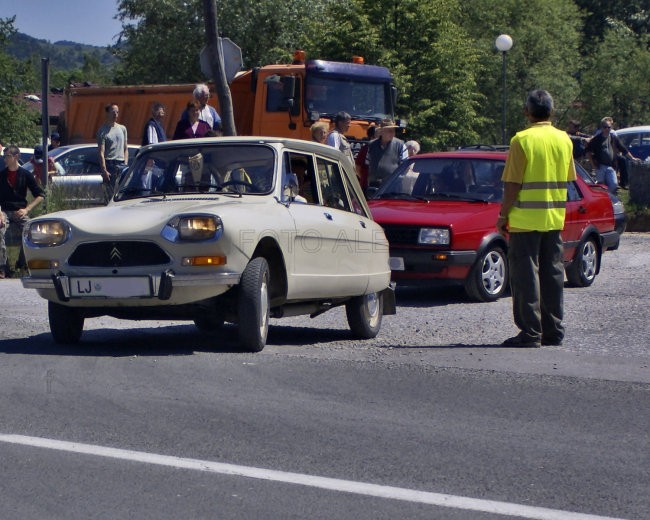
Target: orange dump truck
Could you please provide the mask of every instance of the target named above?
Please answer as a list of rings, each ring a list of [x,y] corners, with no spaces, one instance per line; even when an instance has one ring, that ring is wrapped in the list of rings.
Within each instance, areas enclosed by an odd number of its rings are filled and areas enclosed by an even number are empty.
[[[310,126],[319,119],[330,123],[337,112],[346,111],[353,117],[347,136],[355,147],[366,135],[367,126],[387,117],[394,118],[396,92],[389,69],[357,62],[349,63],[314,60],[303,61],[298,54],[292,65],[269,65],[238,73],[230,85],[235,123],[238,135],[254,135],[311,139]],[[160,102],[166,106],[166,134],[171,136],[185,106],[192,98],[193,84],[96,87],[73,87],[66,90],[65,109],[60,130],[65,144],[94,142],[97,130],[104,121],[106,103],[116,102],[120,108],[120,122],[127,126],[130,144],[141,144],[145,123],[150,118],[153,103]],[[209,101],[219,110],[215,95]]]

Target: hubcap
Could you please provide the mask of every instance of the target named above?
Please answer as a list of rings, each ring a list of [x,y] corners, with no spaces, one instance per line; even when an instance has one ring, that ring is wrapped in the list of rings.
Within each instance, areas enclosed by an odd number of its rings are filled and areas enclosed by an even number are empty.
[[[503,290],[506,274],[506,270],[504,258],[498,253],[493,251],[486,255],[482,271],[482,280],[483,286],[486,292],[491,295],[497,294]]]
[[[365,303],[365,307],[367,311],[369,324],[373,327],[375,326],[379,317],[379,301],[378,297],[376,293],[372,293],[364,296]]]
[[[266,277],[260,285],[260,321],[259,325],[260,335],[265,340],[268,329],[268,310],[269,306],[268,295],[268,289]]]
[[[587,241],[583,247],[581,264],[582,266],[582,273],[586,280],[592,280],[596,276],[597,262],[597,251],[592,241]]]

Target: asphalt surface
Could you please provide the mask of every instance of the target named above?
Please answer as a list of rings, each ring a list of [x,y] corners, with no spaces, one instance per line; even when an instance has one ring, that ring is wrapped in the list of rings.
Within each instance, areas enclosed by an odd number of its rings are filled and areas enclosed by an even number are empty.
[[[508,297],[491,304],[468,303],[459,291],[398,290],[398,315],[385,318],[380,336],[364,343],[350,339],[343,311],[336,310],[311,320],[306,316],[273,321],[266,350],[256,355],[236,352],[236,328],[227,326],[219,338],[199,334],[190,323],[125,322],[106,318],[87,320],[81,345],[62,348],[53,344],[48,331],[45,302],[14,279],[0,282],[0,519],[150,518],[359,519],[436,519],[573,518],[569,512],[582,513],[584,518],[650,519],[650,362],[648,306],[650,263],[650,234],[625,234],[619,250],[604,255],[602,271],[591,288],[565,290],[567,336],[562,347],[531,349],[502,349],[499,342],[515,333]],[[364,485],[383,486],[388,498],[375,497]],[[329,477],[329,490],[311,477]],[[261,468],[263,474],[251,476],[251,468]],[[233,465],[214,469],[214,462]],[[107,447],[130,451],[107,452]],[[188,459],[200,462],[190,469]]]

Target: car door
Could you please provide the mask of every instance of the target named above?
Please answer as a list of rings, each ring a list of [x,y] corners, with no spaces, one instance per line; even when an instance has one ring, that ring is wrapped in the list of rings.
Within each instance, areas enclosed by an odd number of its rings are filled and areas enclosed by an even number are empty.
[[[105,204],[106,200],[99,162],[98,149],[96,145],[90,145],[73,149],[57,157],[56,161],[63,169],[63,175],[52,176],[52,186],[64,200],[77,202],[83,205]]]
[[[364,261],[358,257],[364,253],[357,246],[357,238],[363,229],[360,217],[351,211],[351,205],[341,176],[340,165],[336,162],[320,157],[307,156],[309,160],[309,171],[313,178],[315,189],[313,193],[317,198],[311,204],[296,201],[289,203],[288,209],[295,223],[295,235],[293,243],[293,280],[290,285],[295,297],[305,298],[320,296],[331,297],[357,295],[364,292],[368,282],[367,272],[362,267]],[[285,162],[290,159],[285,155]]]
[[[570,261],[575,255],[576,247],[578,247],[585,225],[586,219],[587,208],[584,202],[584,198],[581,191],[578,186],[576,181],[570,181],[567,187],[567,199],[565,221],[564,227],[561,233],[564,245],[564,262]]]

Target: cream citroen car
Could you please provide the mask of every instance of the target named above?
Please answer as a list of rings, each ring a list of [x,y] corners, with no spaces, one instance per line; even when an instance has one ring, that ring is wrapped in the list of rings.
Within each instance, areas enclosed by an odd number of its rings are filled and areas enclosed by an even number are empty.
[[[143,147],[120,182],[108,206],[52,213],[33,219],[24,231],[23,241],[30,274],[21,282],[48,300],[48,318],[55,343],[70,344],[80,341],[85,319],[105,315],[123,319],[190,320],[219,340],[218,330],[225,321],[238,324],[238,337],[242,350],[261,351],[265,346],[270,318],[304,315],[314,317],[337,306],[345,306],[348,324],[355,338],[372,338],[379,332],[383,314],[395,314],[395,300],[390,281],[387,240],[381,228],[373,221],[352,167],[337,149],[306,141],[272,138],[216,138],[176,141]]]

